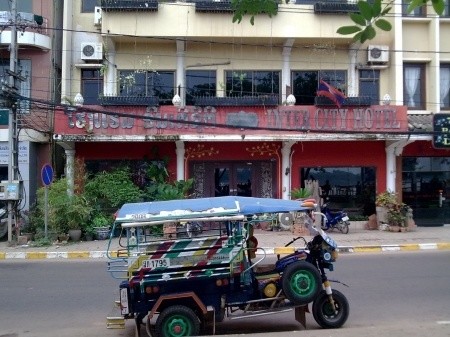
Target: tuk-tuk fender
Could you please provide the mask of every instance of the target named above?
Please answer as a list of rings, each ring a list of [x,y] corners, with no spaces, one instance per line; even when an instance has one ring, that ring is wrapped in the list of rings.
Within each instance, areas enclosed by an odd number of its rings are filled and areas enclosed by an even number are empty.
[[[167,295],[163,295],[159,297],[152,309],[149,313],[148,315],[148,319],[151,319],[159,309],[162,305],[164,303],[168,301],[172,301],[182,299],[187,299],[191,298],[198,309],[201,311],[203,315],[207,315],[207,309],[206,307],[198,296],[193,292],[185,292],[187,293],[182,293]]]

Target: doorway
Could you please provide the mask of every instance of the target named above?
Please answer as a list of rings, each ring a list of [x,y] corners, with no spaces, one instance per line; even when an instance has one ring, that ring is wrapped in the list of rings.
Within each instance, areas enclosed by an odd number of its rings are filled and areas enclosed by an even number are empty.
[[[274,184],[275,179],[274,177],[275,171],[273,162],[254,161],[252,162],[241,161],[237,162],[212,162],[192,163],[191,166],[192,177],[194,178],[194,188],[193,197],[216,197],[233,195],[237,196],[256,197],[275,197],[274,192],[276,190]]]

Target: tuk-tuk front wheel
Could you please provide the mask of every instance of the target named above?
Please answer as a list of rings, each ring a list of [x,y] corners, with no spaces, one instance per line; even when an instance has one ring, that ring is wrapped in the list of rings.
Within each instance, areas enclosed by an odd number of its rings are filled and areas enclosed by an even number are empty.
[[[341,327],[345,323],[348,318],[349,314],[349,305],[348,301],[344,295],[337,290],[333,289],[332,294],[334,302],[334,309],[329,300],[327,293],[323,289],[313,303],[312,310],[313,316],[316,322],[323,328],[332,328],[332,329]]]
[[[175,305],[169,307],[162,311],[157,320],[155,329],[156,337],[174,337],[195,336],[199,335],[200,329],[200,323],[199,319],[193,310],[188,307],[179,305]]]

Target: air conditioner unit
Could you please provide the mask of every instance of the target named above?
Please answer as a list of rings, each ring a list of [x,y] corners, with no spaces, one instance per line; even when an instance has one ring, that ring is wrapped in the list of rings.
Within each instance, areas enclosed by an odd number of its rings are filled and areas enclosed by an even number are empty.
[[[103,58],[103,48],[102,43],[89,42],[81,43],[81,59],[84,60],[102,60]]]
[[[368,54],[367,61],[370,63],[387,63],[389,60],[389,46],[385,45],[369,45],[368,48]]]
[[[102,19],[102,10],[100,6],[95,6],[94,13],[94,25],[101,25]]]

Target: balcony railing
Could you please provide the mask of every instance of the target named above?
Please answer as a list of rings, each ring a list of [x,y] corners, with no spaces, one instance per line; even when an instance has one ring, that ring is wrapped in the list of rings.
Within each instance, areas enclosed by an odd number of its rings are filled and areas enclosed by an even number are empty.
[[[358,97],[347,97],[344,101],[342,105],[346,107],[351,106],[370,106],[372,103],[372,98],[368,96],[362,96]],[[326,97],[318,96],[319,97],[315,97],[315,101],[314,105],[319,106],[336,106],[336,104]]]
[[[201,0],[193,0],[189,2],[194,2],[195,4],[195,8],[196,12],[228,12],[232,13],[232,8],[231,1],[223,1]]]
[[[48,30],[48,19],[42,16],[31,13],[25,12],[18,12],[17,19],[17,28],[25,30],[34,32],[45,35],[49,35]],[[0,11],[0,26],[1,28],[5,27],[6,28],[11,25],[13,21],[11,16],[11,12],[7,11]]]
[[[358,7],[356,3],[338,2],[333,1],[331,2],[316,2],[314,5],[314,13],[319,14],[344,14],[357,12],[359,11]]]
[[[140,0],[101,0],[101,7],[103,11],[158,11],[158,0],[148,0],[144,1]]]
[[[194,98],[194,105],[199,106],[276,106],[279,104],[279,100],[278,95],[260,95],[262,96],[240,97],[198,97]]]
[[[155,96],[104,96],[100,98],[101,102],[101,105],[106,106],[159,106],[159,98]]]

